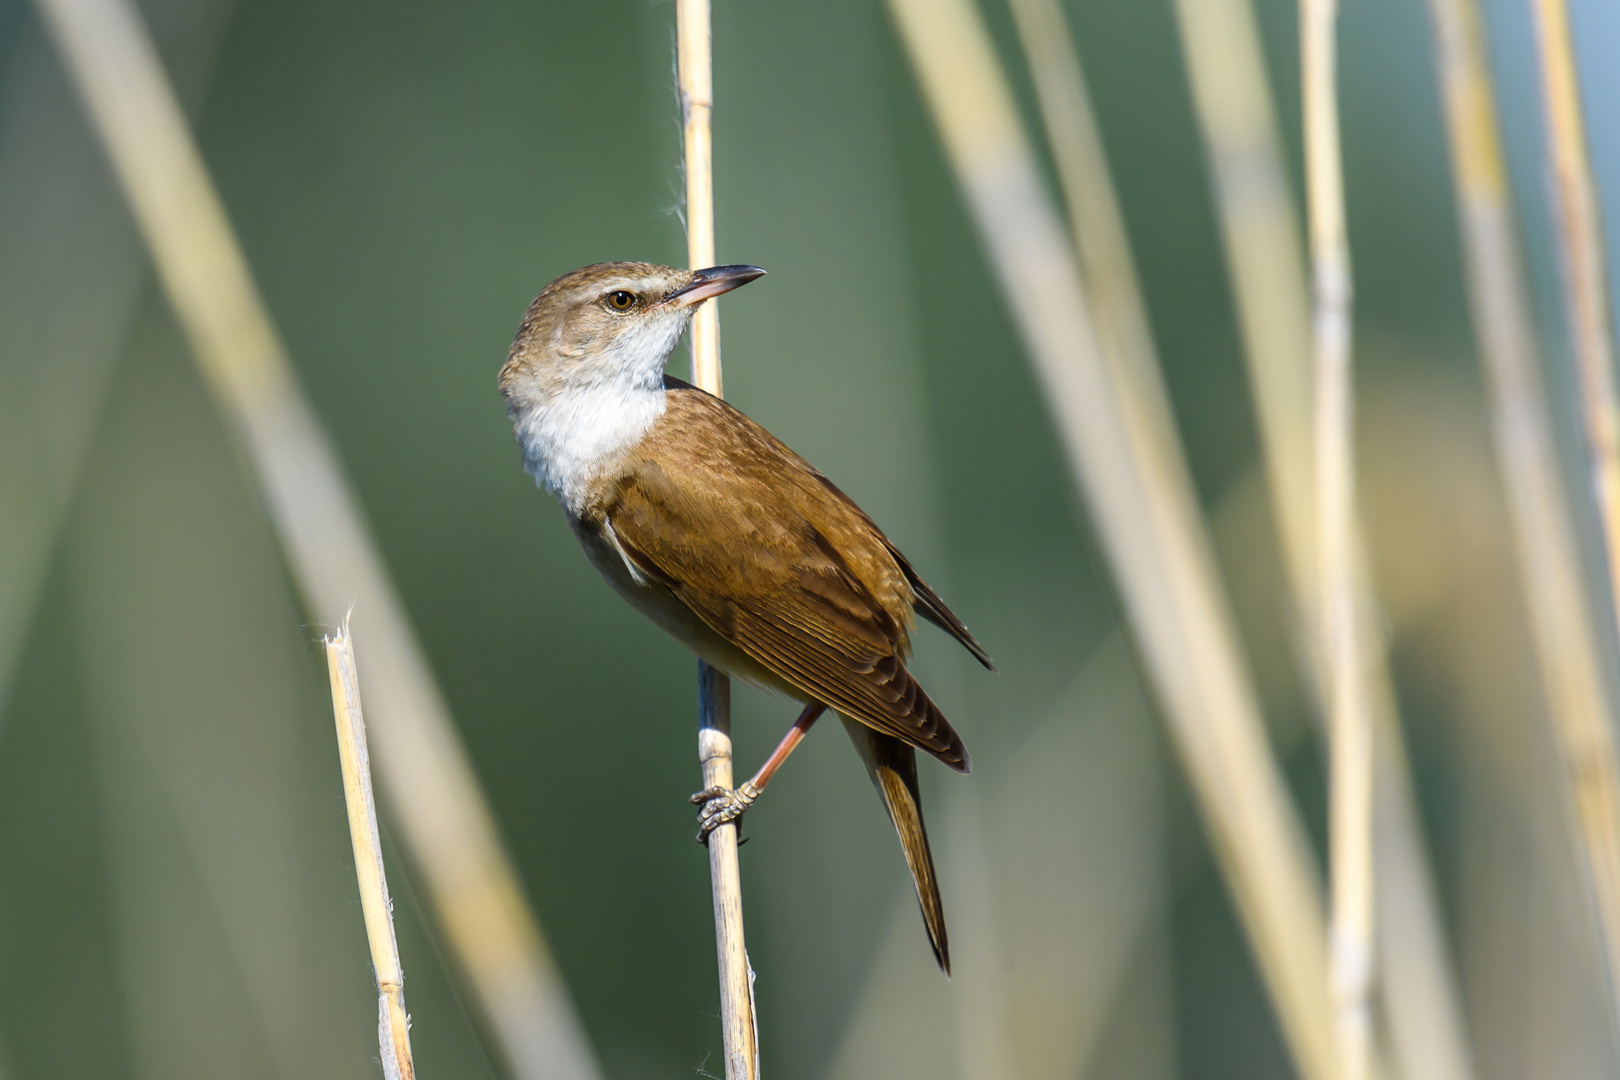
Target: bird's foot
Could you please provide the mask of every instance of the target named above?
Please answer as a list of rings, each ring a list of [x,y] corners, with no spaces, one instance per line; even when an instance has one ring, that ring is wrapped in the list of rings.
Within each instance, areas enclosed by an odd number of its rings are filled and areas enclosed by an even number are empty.
[[[719,785],[713,786],[691,796],[690,803],[702,806],[699,816],[700,829],[697,840],[706,846],[710,835],[716,827],[739,820],[758,798],[760,793],[751,782],[746,782],[735,790]]]

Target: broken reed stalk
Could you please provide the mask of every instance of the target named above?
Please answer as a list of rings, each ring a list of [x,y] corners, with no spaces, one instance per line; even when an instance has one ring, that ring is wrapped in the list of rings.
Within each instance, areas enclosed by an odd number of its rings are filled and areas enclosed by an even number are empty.
[[[888,7],[1042,388],[1070,470],[1091,512],[1168,726],[1298,1069],[1309,1080],[1334,1080],[1339,1074],[1327,982],[1326,936],[1317,881],[1303,833],[1261,729],[1259,711],[1192,497],[1184,462],[1173,440],[1167,448],[1148,433],[1165,404],[1142,400],[1143,380],[1120,380],[1100,353],[1082,278],[1068,235],[1050,201],[982,18],[967,0],[889,0]]]
[[[414,1066],[409,1039],[409,1018],[404,1004],[403,977],[379,837],[367,743],[354,653],[347,619],[336,634],[323,638],[328,664],[346,806],[362,909],[379,995],[379,1047],[386,1080],[415,1080]]]
[[[1326,648],[1317,576],[1311,323],[1301,239],[1252,7],[1246,0],[1177,0],[1176,8],[1189,86],[1209,161],[1216,210],[1261,439],[1263,456],[1298,625],[1303,633],[1299,657],[1325,722],[1328,709]],[[1383,999],[1394,1063],[1402,1074],[1437,1080],[1470,1080],[1473,1069],[1430,862],[1419,823],[1381,627],[1375,621],[1365,557],[1357,543],[1357,631],[1374,733],[1375,790],[1378,990]]]
[[[600,1073],[521,886],[437,685],[329,441],[300,387],[139,14],[130,0],[35,0],[109,158],[206,385],[242,443],[306,610],[316,617],[357,604],[369,669],[376,675],[372,703],[378,768],[404,845],[422,875],[432,911],[507,1064],[522,1080],[594,1080]]]
[[[1352,281],[1344,211],[1336,77],[1336,0],[1301,0],[1300,35],[1306,185],[1314,302],[1315,420],[1318,515],[1318,564],[1328,680],[1330,789],[1331,974],[1343,1080],[1364,1080],[1368,1076],[1372,1035],[1371,996],[1373,965],[1372,730],[1357,626],[1354,539],[1359,533],[1355,505],[1352,360]]]
[[[713,105],[710,0],[677,0],[677,66],[682,119],[689,266],[698,270],[715,264],[711,118]],[[757,1019],[753,997],[753,975],[745,944],[736,822],[715,828],[707,837],[715,926],[726,1080],[754,1080],[758,1075]],[[699,753],[704,788],[734,786],[728,677],[699,660]],[[690,326],[693,384],[719,397],[722,393],[718,314],[714,299],[698,306]]]
[[[1567,10],[1564,0],[1534,0],[1549,165],[1564,291],[1591,474],[1610,588],[1609,620],[1620,620],[1620,415],[1613,368],[1615,362],[1600,209],[1589,161]],[[1553,702],[1557,731],[1599,919],[1616,1033],[1620,1036],[1620,785],[1612,727],[1615,702],[1606,699],[1597,650],[1581,600],[1575,541],[1551,534],[1567,531],[1568,518],[1557,501],[1556,466],[1549,446],[1544,492],[1526,492],[1520,497],[1557,518],[1541,527],[1549,535],[1535,538],[1560,565],[1526,575],[1533,611],[1550,627],[1541,657]],[[1455,49],[1460,54],[1473,45],[1471,66],[1447,78],[1447,89],[1460,100],[1450,106],[1458,183],[1471,182],[1474,223],[1465,220],[1465,232],[1483,264],[1476,268],[1476,319],[1493,320],[1486,348],[1506,353],[1495,364],[1529,364],[1533,340],[1527,302],[1516,295],[1510,308],[1501,294],[1524,288],[1510,221],[1496,222],[1494,213],[1510,214],[1477,12],[1461,14],[1464,39]],[[1527,556],[1533,551],[1521,525],[1521,547]],[[1561,646],[1578,648],[1572,657],[1553,651]],[[1554,626],[1566,641],[1553,642]]]

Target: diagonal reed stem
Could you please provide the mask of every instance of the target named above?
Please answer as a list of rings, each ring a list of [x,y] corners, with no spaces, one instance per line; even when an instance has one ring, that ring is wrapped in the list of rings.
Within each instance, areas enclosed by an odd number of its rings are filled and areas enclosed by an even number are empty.
[[[241,440],[306,609],[314,618],[355,605],[375,683],[372,698],[377,764],[406,848],[423,876],[432,910],[508,1065],[522,1080],[590,1080],[599,1075],[593,1057],[444,702],[330,443],[300,387],[139,14],[128,0],[36,0],[109,157],[206,384]]]
[[[1069,25],[1058,0],[1010,0],[1009,4],[1034,83],[1040,116],[1054,163],[1069,226],[1094,318],[1099,351],[1118,378],[1140,384],[1133,393],[1145,408],[1167,405],[1168,401],[1124,222]],[[1150,417],[1150,434],[1162,455],[1174,451],[1174,422],[1167,409],[1158,409]]]
[[[1610,626],[1620,619],[1620,408],[1614,374],[1615,357],[1599,202],[1590,166],[1566,3],[1561,0],[1534,0],[1545,129],[1567,317],[1575,360],[1588,459],[1608,577]],[[1576,813],[1576,823],[1596,903],[1616,1032],[1620,1037],[1620,785],[1613,734],[1614,704],[1603,692],[1596,653],[1578,596],[1565,597],[1563,589],[1580,590],[1572,540],[1566,543],[1572,566],[1560,572],[1556,595],[1531,599],[1532,606],[1557,607],[1543,618],[1567,624],[1566,638],[1581,638],[1575,657],[1547,656],[1552,640],[1543,646],[1543,663],[1555,706],[1556,727]],[[1448,92],[1460,99],[1450,105],[1458,182],[1476,187],[1467,213],[1482,220],[1464,225],[1482,233],[1495,225],[1490,199],[1505,205],[1506,195],[1486,65],[1480,54],[1477,12],[1464,13],[1455,64],[1469,66],[1446,80]],[[1523,280],[1508,224],[1505,238],[1469,236],[1482,264],[1474,273],[1492,278],[1475,284],[1477,309],[1487,288],[1517,292]],[[1525,302],[1515,296],[1510,312],[1525,323],[1490,328],[1501,340],[1486,349],[1513,350],[1512,362],[1529,363],[1531,340]],[[1476,313],[1476,319],[1507,319],[1503,312]],[[1542,501],[1555,499],[1556,485],[1550,478]],[[1462,52],[1472,46],[1472,61]]]
[[[1300,24],[1306,180],[1314,305],[1315,409],[1318,570],[1327,667],[1330,786],[1331,974],[1343,1080],[1366,1080],[1372,1042],[1371,991],[1373,980],[1373,757],[1367,686],[1357,630],[1355,540],[1358,534],[1354,477],[1351,276],[1343,197],[1336,74],[1336,0],[1301,0]]]
[[[713,106],[710,0],[677,0],[677,68],[682,114],[689,266],[696,270],[715,264],[711,117]],[[736,823],[728,823],[713,830],[707,837],[714,911],[726,1080],[755,1080],[759,1073],[757,1027],[753,996],[753,975],[745,945]],[[729,678],[699,660],[699,754],[704,788],[733,786]],[[700,304],[691,323],[692,372],[694,385],[719,397],[722,391],[718,314],[714,300]]]
[[[1317,881],[1302,831],[1263,736],[1258,709],[1191,496],[1190,482],[1171,432],[1156,438],[1152,416],[1169,414],[1162,400],[1144,399],[1145,381],[1123,377],[1102,357],[1072,244],[1047,196],[985,27],[968,0],[890,0],[889,7],[1038,377],[1071,468],[1113,569],[1166,720],[1299,1070],[1309,1080],[1331,1080],[1339,1075],[1328,996],[1325,932]]]
[[[337,633],[323,639],[328,664],[346,805],[363,915],[379,994],[379,1048],[386,1080],[414,1080],[415,1074],[409,1038],[409,1022],[403,995],[403,975],[393,923],[393,913],[381,848],[355,657],[347,620]]]

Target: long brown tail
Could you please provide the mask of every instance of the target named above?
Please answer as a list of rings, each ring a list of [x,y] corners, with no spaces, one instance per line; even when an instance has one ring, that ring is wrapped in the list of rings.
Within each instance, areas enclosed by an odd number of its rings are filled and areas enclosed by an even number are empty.
[[[948,976],[950,972],[949,948],[942,902],[921,809],[915,751],[909,744],[840,715],[840,719],[866,765],[870,777],[897,831],[914,884],[926,930],[939,966]]]

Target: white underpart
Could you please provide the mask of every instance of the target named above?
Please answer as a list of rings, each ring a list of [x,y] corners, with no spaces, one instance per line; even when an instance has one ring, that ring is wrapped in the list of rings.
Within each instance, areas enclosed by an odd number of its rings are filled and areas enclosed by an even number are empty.
[[[579,516],[588,503],[593,484],[623,454],[636,445],[665,411],[662,366],[685,329],[686,319],[673,315],[620,332],[611,349],[565,382],[514,402],[511,410],[516,436],[523,453],[525,467],[540,486],[553,493],[569,513]]]

